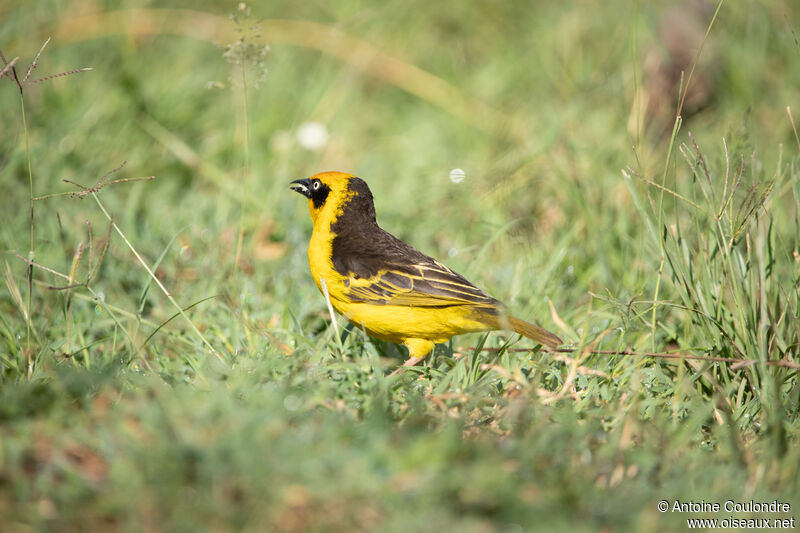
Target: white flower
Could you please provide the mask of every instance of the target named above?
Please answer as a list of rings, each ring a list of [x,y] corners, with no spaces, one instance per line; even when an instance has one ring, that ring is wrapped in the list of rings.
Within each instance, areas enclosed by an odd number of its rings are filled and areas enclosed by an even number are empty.
[[[317,122],[308,122],[301,125],[297,132],[297,138],[299,143],[303,148],[316,151],[322,149],[327,143],[329,135],[327,129],[324,124]]]
[[[465,174],[464,170],[459,168],[455,168],[450,171],[449,176],[450,180],[454,183],[461,183],[465,178]]]

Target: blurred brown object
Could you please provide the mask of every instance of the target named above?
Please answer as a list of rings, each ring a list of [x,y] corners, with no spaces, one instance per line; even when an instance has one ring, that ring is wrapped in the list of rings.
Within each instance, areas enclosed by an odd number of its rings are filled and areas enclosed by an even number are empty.
[[[716,6],[706,0],[685,0],[663,8],[656,14],[656,40],[647,48],[644,56],[642,92],[640,106],[645,112],[643,119],[644,132],[660,139],[671,131],[686,82],[690,82],[680,114],[684,120],[709,105],[713,101],[715,80],[714,63],[715,52],[711,38],[703,45],[705,34]],[[703,49],[689,81],[689,74],[701,45]]]

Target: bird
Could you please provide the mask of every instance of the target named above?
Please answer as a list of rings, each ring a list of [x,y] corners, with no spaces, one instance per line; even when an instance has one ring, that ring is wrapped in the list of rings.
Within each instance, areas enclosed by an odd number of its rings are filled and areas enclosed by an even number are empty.
[[[563,343],[558,336],[536,325],[509,315],[501,302],[490,296],[452,269],[412,247],[381,228],[377,222],[373,196],[365,181],[349,173],[330,171],[316,174],[310,178],[291,181],[290,189],[306,196],[313,228],[308,248],[310,270],[317,286],[335,310],[346,317],[353,325],[375,338],[405,345],[409,355],[402,367],[415,366],[430,353],[436,344],[447,342],[453,335],[496,330],[512,330],[554,351]]]

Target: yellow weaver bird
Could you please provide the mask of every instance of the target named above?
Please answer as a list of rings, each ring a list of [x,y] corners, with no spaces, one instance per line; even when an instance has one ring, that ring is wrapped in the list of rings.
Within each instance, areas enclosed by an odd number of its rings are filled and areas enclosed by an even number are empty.
[[[442,343],[459,334],[502,329],[510,329],[553,350],[563,343],[557,336],[542,328],[506,314],[503,304],[485,293],[460,275],[435,259],[427,256],[380,228],[377,223],[372,194],[365,181],[352,175],[339,172],[323,172],[291,183],[291,189],[307,197],[313,230],[308,249],[310,269],[318,288],[327,295],[333,307],[359,328],[376,338],[406,345],[410,356],[403,366],[413,366],[430,353],[436,343]]]

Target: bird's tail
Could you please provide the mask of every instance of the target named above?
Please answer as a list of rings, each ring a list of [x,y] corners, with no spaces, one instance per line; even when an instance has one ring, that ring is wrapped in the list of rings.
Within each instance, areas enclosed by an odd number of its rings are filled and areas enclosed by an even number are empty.
[[[558,336],[540,327],[528,322],[509,315],[502,314],[502,309],[493,308],[491,312],[481,310],[477,312],[472,316],[490,329],[511,330],[545,346],[550,351],[555,351],[563,342]]]
[[[552,351],[558,348],[563,342],[558,336],[540,327],[520,319],[509,316],[504,318],[515,332],[531,339],[541,344]]]

